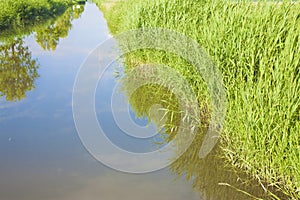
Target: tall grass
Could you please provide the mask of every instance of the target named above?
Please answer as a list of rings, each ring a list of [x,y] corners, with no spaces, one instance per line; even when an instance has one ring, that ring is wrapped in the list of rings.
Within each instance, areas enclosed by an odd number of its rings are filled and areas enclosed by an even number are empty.
[[[267,186],[267,192],[261,187],[259,182],[245,172],[239,171],[228,165],[220,150],[220,145],[216,146],[210,154],[203,159],[199,159],[198,154],[209,124],[209,114],[206,107],[201,107],[200,116],[201,120],[201,128],[197,129],[195,137],[187,150],[177,159],[174,158],[174,162],[169,167],[170,171],[180,176],[184,176],[187,180],[192,182],[193,187],[204,199],[231,200],[254,199],[260,200],[263,199],[288,199],[288,197],[272,186]],[[186,92],[185,88],[181,88],[179,84],[178,79],[174,79],[174,74],[170,73],[166,73],[160,74],[155,67],[148,71],[145,67],[139,68],[135,68],[136,64],[131,62],[136,61],[137,56],[135,53],[133,58],[127,54],[125,60],[126,68],[124,74],[119,80],[122,86],[122,90],[126,96],[136,116],[143,118],[147,118],[149,122],[154,122],[161,137],[160,142],[155,142],[156,146],[173,140],[179,129],[184,127],[181,123],[181,119],[189,122],[189,126],[192,127],[193,121],[190,111],[180,108],[178,97],[184,99],[178,96],[173,94],[174,84],[178,91]],[[153,82],[142,86],[135,90],[136,86],[146,80],[152,80]],[[155,112],[151,112],[153,105],[161,105]],[[182,149],[182,139],[176,141],[176,145]],[[190,129],[185,129],[184,134],[190,134]],[[172,85],[171,89],[158,83],[164,83],[168,86]],[[187,104],[196,112],[197,109],[192,108],[191,104]],[[174,153],[176,158],[179,152],[177,151]],[[200,119],[196,119],[197,123]],[[151,59],[152,63],[155,60]],[[183,138],[183,145],[185,140]]]
[[[287,2],[279,3],[261,2],[255,3],[243,1],[237,2],[217,0],[128,0],[119,2],[111,9],[102,8],[108,21],[109,27],[114,34],[127,30],[150,27],[161,27],[171,29],[182,33],[196,40],[212,57],[222,74],[227,93],[227,117],[221,137],[221,145],[227,161],[236,167],[250,174],[262,183],[266,182],[274,186],[294,199],[300,199],[300,72],[300,4]],[[199,77],[192,71],[186,71],[186,65],[178,66],[174,60],[173,65],[190,78],[190,82],[197,91],[201,82]],[[151,60],[151,55],[161,54],[162,59],[167,54],[154,52],[144,53]],[[155,61],[161,63],[164,59]],[[168,63],[172,64],[172,60],[169,59]],[[140,53],[137,57],[141,57]]]

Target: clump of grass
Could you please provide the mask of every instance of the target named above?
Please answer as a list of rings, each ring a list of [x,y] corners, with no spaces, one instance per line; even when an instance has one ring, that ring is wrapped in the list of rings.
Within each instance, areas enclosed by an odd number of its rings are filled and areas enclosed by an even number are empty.
[[[224,83],[227,93],[227,117],[221,137],[221,145],[228,162],[250,174],[262,183],[266,182],[274,186],[294,199],[300,199],[300,72],[300,4],[285,2],[281,3],[259,2],[255,3],[244,1],[237,2],[218,0],[147,0],[143,1],[137,0],[121,1],[111,9],[104,10],[109,26],[114,34],[124,31],[140,28],[159,27],[170,29],[180,32],[196,40],[211,56],[222,74]],[[191,79],[190,83],[196,90],[199,86],[199,77],[192,71],[186,72]],[[185,69],[184,64],[177,68]],[[151,52],[148,57],[152,56],[156,52]]]

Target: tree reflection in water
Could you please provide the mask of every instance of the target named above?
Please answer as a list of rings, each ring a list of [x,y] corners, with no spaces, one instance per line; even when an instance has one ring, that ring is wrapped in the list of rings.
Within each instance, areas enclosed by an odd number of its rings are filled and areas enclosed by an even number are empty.
[[[15,101],[20,100],[26,96],[26,92],[31,90],[35,88],[34,82],[38,76],[37,70],[39,66],[36,59],[33,59],[28,47],[24,43],[22,39],[16,39],[0,46],[0,96],[5,96],[7,101]]]
[[[79,18],[84,10],[84,5],[75,5],[67,10],[62,16],[58,17],[55,21],[45,28],[38,30],[37,31],[35,36],[36,40],[37,43],[45,50],[56,50],[56,48],[61,38],[65,38],[69,35],[68,34],[72,27],[72,20]]]
[[[25,35],[10,35],[1,38],[2,42],[0,42],[0,97],[5,97],[6,101],[19,101],[26,97],[26,92],[33,90],[35,87],[35,79],[39,77],[38,71],[39,65],[36,59],[32,58],[32,55],[28,47],[24,43],[23,39]],[[67,10],[64,14],[54,20],[50,25],[47,22],[44,27],[40,25],[33,27],[31,32],[35,32],[36,42],[45,50],[55,50],[59,42],[60,38],[64,38],[68,36],[68,34],[72,27],[72,20],[79,18],[84,10],[84,5],[76,5]]]

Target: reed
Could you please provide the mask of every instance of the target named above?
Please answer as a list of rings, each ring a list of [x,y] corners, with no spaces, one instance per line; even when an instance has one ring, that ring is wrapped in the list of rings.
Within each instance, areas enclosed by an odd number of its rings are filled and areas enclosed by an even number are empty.
[[[265,182],[276,187],[293,199],[300,199],[300,72],[300,4],[285,1],[280,3],[261,1],[255,3],[247,1],[196,0],[128,0],[119,2],[109,9],[102,7],[110,29],[113,34],[133,29],[155,27],[160,27],[174,30],[182,33],[194,39],[205,49],[215,62],[222,74],[227,94],[227,116],[220,142],[227,161],[236,167],[250,174],[262,183]],[[134,53],[137,60],[150,61],[167,64],[175,68],[190,80],[189,82],[196,91],[203,88],[201,78],[188,65],[164,52],[145,51]],[[203,99],[202,92],[198,92],[199,99]]]

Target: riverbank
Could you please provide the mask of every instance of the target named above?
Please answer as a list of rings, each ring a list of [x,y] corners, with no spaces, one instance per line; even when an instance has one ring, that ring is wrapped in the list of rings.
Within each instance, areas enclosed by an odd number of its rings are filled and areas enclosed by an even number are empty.
[[[248,173],[262,183],[262,188],[267,188],[270,184],[294,199],[300,199],[300,103],[299,99],[300,93],[300,53],[300,6],[296,3],[258,3],[254,4],[245,2],[237,3],[222,1],[166,0],[147,1],[135,0],[129,0],[117,2],[103,1],[107,4],[102,4],[102,9],[107,20],[110,31],[114,34],[133,29],[153,27],[160,27],[174,30],[182,33],[196,40],[210,55],[221,72],[227,93],[227,117],[220,141],[227,162],[239,169]],[[136,54],[136,59],[146,62],[159,63],[165,60],[170,67],[178,64],[171,59],[166,59],[166,53],[148,51],[142,53],[146,58]],[[192,87],[196,90],[204,86],[199,85],[201,77],[187,71],[187,66],[181,65],[178,70],[191,80]]]
[[[44,21],[49,18],[54,17],[61,14],[66,10],[68,6],[75,2],[71,0],[16,0],[18,1],[12,0],[4,0],[0,2],[0,8],[1,6],[0,15],[0,31],[1,33],[8,29],[19,29],[26,26],[37,23],[41,21]]]

